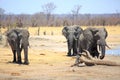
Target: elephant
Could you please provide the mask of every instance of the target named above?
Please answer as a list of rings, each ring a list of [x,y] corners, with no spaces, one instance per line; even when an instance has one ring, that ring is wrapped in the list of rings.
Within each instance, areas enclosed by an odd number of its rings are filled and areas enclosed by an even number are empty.
[[[7,38],[7,40],[12,50],[13,54],[13,63],[23,64],[22,63],[21,56],[21,52],[23,48],[24,50],[24,64],[28,65],[29,64],[28,57],[28,51],[29,41],[28,40],[30,35],[28,30],[24,29],[13,29],[9,30],[6,34]]]
[[[76,25],[72,26],[66,26],[62,29],[62,33],[65,37],[67,39],[68,51],[67,56],[75,56],[77,54],[77,50],[78,44],[77,46],[79,37],[83,30],[82,29],[82,28]],[[72,55],[71,50],[73,50],[73,54]]]
[[[100,59],[103,59],[105,57],[106,45],[109,49],[110,48],[107,44],[106,41],[105,41],[108,35],[108,33],[106,29],[104,28],[87,28],[87,30],[86,28],[80,36],[78,41],[79,49],[80,54],[81,53],[85,50],[89,51],[89,53],[90,53],[92,57],[98,57],[96,58],[100,57]]]
[[[96,57],[102,59],[104,59],[105,55],[106,47],[111,48],[107,45],[106,41],[105,41],[108,35],[108,33],[106,29],[104,28],[88,28],[84,30],[83,31],[79,37],[78,42],[78,50],[76,58],[75,64],[79,63],[80,55],[81,57],[82,52],[87,52],[85,51],[89,52],[92,57]]]

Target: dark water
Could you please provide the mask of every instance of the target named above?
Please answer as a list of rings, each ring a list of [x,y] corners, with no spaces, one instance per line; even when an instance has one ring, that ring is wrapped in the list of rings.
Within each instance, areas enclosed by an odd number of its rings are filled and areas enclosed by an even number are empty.
[[[119,48],[115,49],[106,50],[106,54],[117,55],[119,55],[120,57],[120,46]]]

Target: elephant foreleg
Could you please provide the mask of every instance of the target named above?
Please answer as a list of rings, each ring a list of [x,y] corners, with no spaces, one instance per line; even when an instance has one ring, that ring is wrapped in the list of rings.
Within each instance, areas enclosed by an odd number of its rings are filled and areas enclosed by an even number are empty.
[[[77,52],[77,43],[74,43],[73,46],[73,56],[76,56]]]
[[[21,55],[20,50],[17,50],[17,54],[18,62],[20,65],[22,63],[21,59]]]
[[[29,64],[28,57],[28,47],[27,47],[25,48],[24,49],[24,64],[28,65]]]
[[[67,56],[71,56],[71,49],[68,48],[68,51]]]
[[[12,50],[13,54],[13,63],[16,63],[16,50]]]
[[[22,63],[21,58],[21,53],[20,48],[21,47],[17,46],[17,58],[18,60],[17,61],[20,65]]]

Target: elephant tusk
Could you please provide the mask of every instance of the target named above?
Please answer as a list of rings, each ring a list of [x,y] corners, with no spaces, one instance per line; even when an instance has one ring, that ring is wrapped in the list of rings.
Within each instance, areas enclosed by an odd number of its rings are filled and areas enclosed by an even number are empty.
[[[106,43],[106,48],[107,46],[110,50],[111,48],[107,45]]]
[[[101,46],[97,45],[97,50],[101,57],[102,53],[100,49],[100,47]]]
[[[100,47],[101,46],[97,45],[97,49],[98,53],[100,53],[101,55]]]

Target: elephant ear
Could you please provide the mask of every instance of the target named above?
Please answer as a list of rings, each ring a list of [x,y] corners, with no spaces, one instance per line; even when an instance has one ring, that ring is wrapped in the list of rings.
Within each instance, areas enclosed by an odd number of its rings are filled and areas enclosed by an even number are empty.
[[[14,42],[17,38],[17,34],[12,30],[11,30],[7,32],[6,35],[8,40],[13,40]]]
[[[68,29],[66,25],[62,30],[62,35],[64,35],[67,39],[67,35],[68,33],[67,34]]]
[[[96,37],[100,37],[101,32],[102,34],[103,36],[104,34],[105,40],[108,35],[108,33],[106,29],[104,28],[99,28],[101,29],[96,29],[96,31],[94,35]]]
[[[10,37],[13,33],[13,31],[12,30],[8,30],[5,35],[8,37]]]
[[[108,34],[107,30],[104,28],[105,36],[106,39],[108,35]]]
[[[76,30],[75,35],[77,39],[78,39],[80,35],[83,31],[83,29],[81,27],[77,26],[75,26],[75,32]]]

